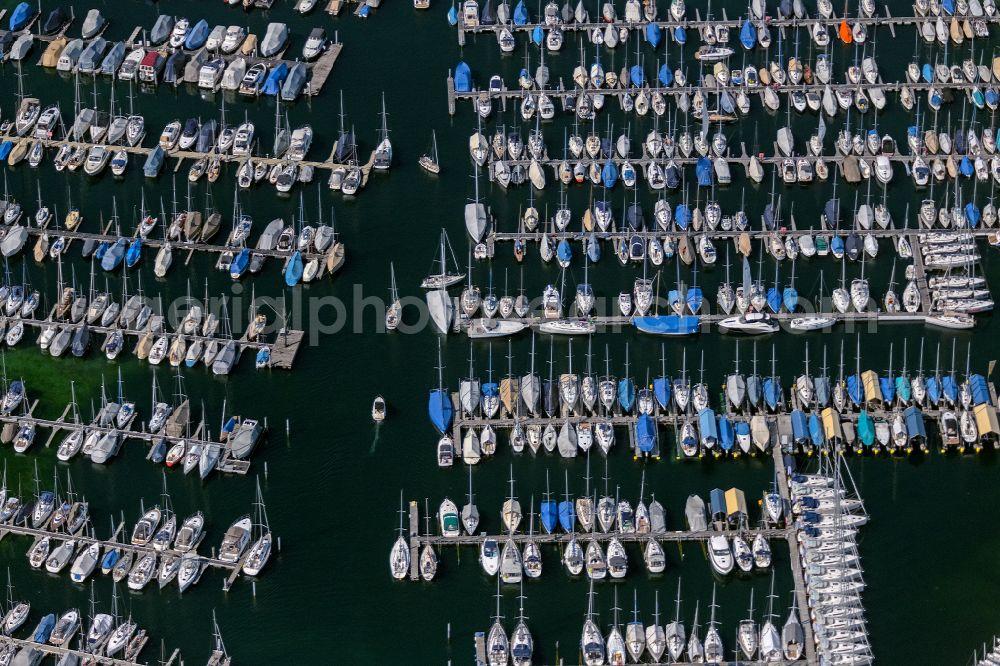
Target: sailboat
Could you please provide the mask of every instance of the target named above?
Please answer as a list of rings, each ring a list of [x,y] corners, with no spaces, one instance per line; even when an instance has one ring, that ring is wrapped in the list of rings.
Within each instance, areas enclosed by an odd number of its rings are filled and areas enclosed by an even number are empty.
[[[472,492],[472,467],[468,466],[469,483],[468,502],[462,507],[461,517],[463,526],[467,534],[471,536],[475,534],[480,519],[478,509],[474,501],[474,496]]]
[[[432,131],[432,148],[430,154],[422,155],[419,159],[417,164],[430,173],[436,174],[440,174],[440,169],[436,139],[436,132]]]
[[[251,529],[251,539],[255,533],[257,537],[250,547],[243,566],[244,573],[251,576],[257,576],[266,564],[271,554],[272,548],[272,536],[269,526],[258,477],[256,484],[256,494],[254,506],[255,512],[254,520]],[[407,551],[407,561],[410,555]],[[403,534],[400,530],[400,539]]]
[[[496,606],[496,613],[494,616],[494,622],[488,634],[487,641],[487,656],[490,666],[498,666],[508,664],[510,647],[509,641],[505,630],[501,622],[500,607],[500,600],[501,596],[499,590],[500,580],[499,577],[497,581]]]

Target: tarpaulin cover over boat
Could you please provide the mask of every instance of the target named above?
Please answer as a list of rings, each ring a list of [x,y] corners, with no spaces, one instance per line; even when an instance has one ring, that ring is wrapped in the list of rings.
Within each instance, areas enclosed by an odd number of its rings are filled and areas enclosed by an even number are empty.
[[[809,416],[809,429],[811,442],[815,447],[819,447],[823,445],[825,441],[823,427],[819,417],[814,413]]]
[[[989,392],[985,378],[981,375],[977,374],[972,374],[969,379],[970,392],[973,404],[977,405],[990,404],[990,397]]]
[[[707,408],[700,411],[698,415],[699,421],[699,428],[702,440],[708,443],[714,443],[718,441],[718,433],[715,413],[712,409]]]
[[[857,430],[858,436],[864,446],[869,447],[873,444],[875,437],[873,422],[867,411],[863,409],[859,415]]]
[[[554,531],[557,521],[557,503],[553,500],[542,500],[540,508],[542,526],[548,534]]]
[[[952,376],[948,375],[948,376],[943,377],[941,382],[943,395],[953,404],[957,401],[958,395],[957,386]]]
[[[452,421],[454,408],[446,389],[435,389],[430,392],[428,404],[428,411],[431,421],[438,431],[443,434],[447,432],[451,425]]]
[[[846,378],[847,388],[850,399],[855,405],[859,405],[864,401],[865,395],[863,383],[855,373]]]
[[[637,422],[637,441],[639,449],[644,453],[649,453],[653,450],[656,439],[656,427],[655,422],[651,416],[647,414],[641,414]]]
[[[666,409],[670,402],[671,388],[670,379],[667,377],[659,377],[654,379],[653,386],[654,397],[662,409]]]
[[[856,402],[856,404],[862,401],[866,401],[870,404],[880,404],[882,401],[882,394],[880,389],[878,377],[874,371],[868,370],[861,374],[863,388],[862,399]],[[854,401],[854,395],[850,396]]]
[[[648,43],[655,49],[658,45],[660,41],[662,33],[660,26],[656,22],[647,24],[645,32]]]
[[[883,399],[886,405],[891,405],[895,399],[896,387],[891,377],[879,377],[879,385]]]
[[[575,516],[575,512],[574,503],[568,499],[560,502],[558,507],[559,517],[559,522],[562,529],[566,532],[572,532],[574,528]]]
[[[926,431],[922,412],[915,406],[911,406],[904,411],[904,420],[910,441],[916,438],[926,439]]]
[[[821,413],[823,425],[824,435],[826,440],[833,443],[838,442],[843,440],[843,433],[839,417],[833,409],[827,407]]]
[[[716,488],[710,491],[710,510],[713,521],[718,520],[724,520],[726,515],[726,505],[725,496],[722,490],[718,488]]]
[[[641,66],[637,64],[638,65],[633,65],[630,69],[630,79],[633,85],[640,87],[644,85],[644,73]]]
[[[635,400],[635,387],[631,378],[625,378],[618,381],[618,400],[621,408],[625,413],[630,412]]]
[[[981,436],[990,435],[1000,435],[1000,424],[998,421],[996,411],[989,404],[976,404],[973,409],[974,414],[978,431]]]
[[[734,440],[734,431],[732,422],[726,416],[720,416],[718,425],[719,433],[719,443],[721,448],[725,451],[732,451]]]
[[[699,186],[704,187],[709,187],[712,185],[713,177],[713,172],[712,163],[710,159],[706,157],[701,157],[696,164],[696,174]]]
[[[793,438],[796,443],[801,443],[808,440],[808,426],[806,416],[802,410],[796,409],[791,412],[791,419]]]
[[[726,512],[728,518],[734,518],[745,517],[747,514],[745,495],[742,490],[735,488],[731,488],[725,492]]]
[[[659,69],[658,74],[658,78],[663,87],[669,87],[673,83],[674,77],[673,72],[665,62]]]
[[[464,61],[460,61],[456,66],[455,71],[455,88],[456,92],[470,92],[472,88],[471,73],[471,69]]]

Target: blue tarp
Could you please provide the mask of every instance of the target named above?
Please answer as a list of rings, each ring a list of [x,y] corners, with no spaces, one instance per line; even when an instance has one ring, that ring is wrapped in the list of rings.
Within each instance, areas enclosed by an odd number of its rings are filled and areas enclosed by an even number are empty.
[[[848,376],[846,380],[848,393],[850,399],[856,406],[861,404],[864,400],[864,387],[859,377],[857,374]]]
[[[9,26],[11,31],[20,31],[33,17],[35,12],[33,6],[26,2],[21,2],[16,6],[11,15]]]
[[[618,170],[613,161],[609,158],[606,162],[602,170],[601,176],[604,187],[611,189],[613,188],[618,178]]]
[[[766,302],[768,306],[774,313],[778,313],[780,311],[782,303],[782,297],[776,286],[767,289]]]
[[[764,393],[764,399],[767,405],[770,409],[775,410],[780,399],[781,393],[781,389],[780,378],[776,377],[770,377],[765,379],[763,383]]]
[[[630,69],[629,75],[632,85],[639,87],[643,86],[645,81],[644,74],[641,66],[637,64],[632,66]]]
[[[940,385],[936,377],[932,376],[927,379],[926,388],[927,395],[931,403],[936,406],[939,404],[941,396],[941,390]]]
[[[663,87],[669,87],[673,83],[674,77],[673,72],[665,62],[659,69],[658,74],[658,79]]]
[[[562,239],[557,246],[557,258],[560,262],[567,263],[571,261],[572,257],[572,249],[570,243],[567,239]]]
[[[895,384],[891,377],[881,377],[879,380],[880,391],[884,401],[887,406],[893,404],[895,397]]]
[[[698,332],[700,325],[700,318],[695,316],[665,315],[634,317],[632,323],[639,331],[650,334],[669,336],[678,336],[691,335]]]
[[[911,406],[904,411],[904,419],[908,436],[910,440],[918,438],[925,440],[927,436],[922,412],[916,406]]]
[[[816,448],[821,447],[825,441],[825,437],[823,427],[820,419],[817,414],[814,413],[809,416],[809,433],[811,441]]]
[[[783,291],[782,298],[785,309],[789,312],[793,312],[797,309],[798,301],[798,295],[797,290],[793,287],[786,287]]]
[[[439,432],[444,434],[450,429],[452,422],[454,407],[446,389],[435,389],[430,392],[428,403],[428,413],[432,423]]]
[[[625,378],[618,381],[618,399],[621,409],[626,413],[630,412],[635,400],[635,387],[631,378]]]
[[[965,205],[965,213],[969,226],[973,228],[977,227],[981,217],[980,210],[974,203],[970,202]]]
[[[710,491],[710,503],[709,501],[710,512],[714,521],[717,518],[724,518],[726,514],[726,505],[724,492],[720,488],[716,488]]]
[[[953,404],[957,403],[958,393],[957,386],[952,376],[948,375],[943,378],[941,383],[942,385],[942,394]]]
[[[660,27],[656,22],[647,24],[645,32],[647,41],[653,49],[657,48],[662,36]]]
[[[662,409],[666,409],[670,403],[671,387],[670,377],[659,377],[654,379],[653,388],[654,397]]]
[[[452,5],[447,14],[447,19],[450,25],[454,26],[457,25],[458,19],[457,11],[454,5]]]
[[[544,40],[544,32],[542,28],[536,25],[532,31],[531,35],[531,39],[535,44],[540,46]]]
[[[696,166],[696,173],[698,185],[702,187],[708,187],[712,186],[714,173],[711,160],[705,156],[698,159]]]
[[[801,409],[796,409],[791,412],[791,421],[793,437],[796,444],[803,444],[808,440],[809,435],[807,419],[805,414]]]
[[[756,42],[756,30],[749,20],[748,18],[743,24],[740,31],[740,39],[741,43],[745,49],[749,50],[753,48]]]
[[[655,422],[651,416],[647,414],[641,414],[638,419],[636,428],[638,448],[644,453],[649,453],[653,450],[656,439],[656,426]]]
[[[677,26],[674,30],[674,41],[681,45],[685,44],[687,39],[686,30],[683,26]]]
[[[708,445],[712,445],[718,441],[718,433],[716,415],[712,409],[707,408],[700,411],[698,415],[699,423],[699,429],[702,441]]]
[[[303,264],[300,251],[295,251],[290,259],[285,271],[285,282],[287,287],[293,287],[297,285],[302,276],[303,270]]]
[[[574,528],[575,518],[575,512],[574,503],[568,499],[560,502],[558,507],[559,523],[562,529],[568,533],[572,532]]]
[[[685,204],[681,203],[676,206],[674,216],[675,223],[678,228],[683,231],[688,228],[690,217],[690,212],[689,207]]]
[[[556,526],[558,510],[556,501],[552,500],[542,500],[540,507],[540,515],[542,526],[546,533],[552,534]]]
[[[973,404],[977,405],[982,404],[990,404],[990,397],[988,388],[984,376],[977,374],[972,374],[969,379],[969,386]]]
[[[701,288],[696,286],[692,286],[687,291],[685,300],[688,308],[691,313],[695,315],[700,311],[703,303],[703,294]]]
[[[974,166],[972,162],[967,156],[963,156],[959,166],[960,173],[966,177],[971,177],[975,171]]]
[[[279,94],[283,83],[287,76],[288,72],[288,66],[283,62],[269,72],[269,74],[261,91],[266,95],[275,96]]]
[[[454,80],[455,78],[455,88],[456,92],[469,92],[472,90],[471,71],[469,67],[464,61],[460,61],[456,66]]]
[[[719,435],[719,442],[721,449],[727,452],[733,450],[734,438],[734,434],[733,425],[726,416],[720,416],[718,425]]]
[[[513,13],[513,23],[516,25],[525,25],[529,20],[529,15],[523,0],[519,0],[518,4],[517,4]]]

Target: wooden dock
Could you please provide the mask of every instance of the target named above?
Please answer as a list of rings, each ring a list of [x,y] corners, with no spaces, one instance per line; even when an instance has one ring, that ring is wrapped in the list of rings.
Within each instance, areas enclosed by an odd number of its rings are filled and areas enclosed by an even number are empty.
[[[312,67],[312,75],[310,79],[307,83],[303,94],[310,96],[315,96],[320,94],[324,86],[332,71],[333,67],[343,48],[343,45],[336,36],[334,42],[330,44],[323,54]]]
[[[44,654],[40,660],[50,656],[59,661],[66,655],[73,655],[78,659],[78,663],[93,663],[111,666],[143,666],[139,663],[123,659],[100,656],[78,649],[62,646],[55,646],[48,643],[40,643],[27,639],[21,639],[5,635],[0,635],[0,643],[13,645],[22,650],[36,650]],[[169,664],[174,663],[174,657],[170,658]],[[175,655],[180,654],[175,649]],[[86,630],[85,626],[80,629]]]
[[[488,535],[484,533],[473,535],[462,534],[456,537],[447,537],[439,535],[421,535],[413,530],[413,526],[419,523],[419,510],[415,501],[410,501],[409,513],[411,553],[413,548],[428,544],[435,546],[454,544],[466,546],[478,546],[488,539],[492,539],[502,543],[508,540],[520,544],[532,541],[541,544],[565,544],[575,539],[585,544],[591,541],[606,542],[614,538],[624,543],[644,543],[651,539],[663,542],[707,541],[711,537],[721,534],[730,537],[737,534],[745,535],[749,541],[759,534],[768,539],[787,538],[791,528],[778,529],[772,528],[740,530],[668,531],[657,533],[581,532],[567,533],[561,532],[528,534],[523,532],[517,532],[510,534]],[[411,579],[413,563],[415,558],[411,558]]]
[[[786,535],[791,562],[791,571],[794,583],[794,591],[796,596],[799,619],[804,631],[805,639],[805,649],[806,663],[811,664],[817,663],[816,648],[813,631],[812,622],[808,612],[809,606],[804,577],[804,571],[799,552],[795,529],[788,529]],[[785,467],[783,453],[779,447],[774,447],[772,452],[778,489],[787,514],[791,507],[791,502],[787,475]]]
[[[702,18],[700,9],[694,9],[694,18],[659,20],[653,22],[661,28],[665,39],[669,39],[676,27],[684,27],[688,32],[688,42],[697,39],[702,29],[724,27],[738,33],[744,18],[729,19],[726,15],[720,18],[709,16]],[[916,27],[928,22],[933,23],[937,18],[933,16],[892,16],[885,6],[885,16],[851,16],[846,19],[850,25],[863,25],[869,28],[884,26],[893,30],[898,27],[912,26]],[[803,28],[808,32],[813,22],[835,30],[843,19],[834,14],[829,18],[811,15],[808,19],[784,18],[777,16],[766,16],[767,25],[772,29]],[[621,20],[611,24],[603,22],[593,22],[591,17],[591,22],[581,23],[574,22],[562,23],[558,25],[565,33],[580,32],[588,33],[597,28],[603,30],[608,26],[630,29],[639,32],[644,31],[649,22],[627,23]],[[460,33],[496,32],[501,27],[497,24],[465,24],[460,10],[457,28]],[[545,30],[553,27],[542,23],[531,22],[521,25],[508,25],[513,32],[530,34],[537,26]],[[991,17],[985,15],[973,20],[980,20],[988,26],[1000,23],[1000,15]],[[831,43],[837,43],[837,35],[831,35]],[[754,24],[763,22],[754,18]]]

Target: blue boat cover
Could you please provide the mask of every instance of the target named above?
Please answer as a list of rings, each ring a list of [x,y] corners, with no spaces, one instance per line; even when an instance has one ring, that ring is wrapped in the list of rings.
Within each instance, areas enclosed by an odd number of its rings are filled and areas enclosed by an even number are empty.
[[[939,404],[941,396],[941,390],[940,385],[936,377],[932,376],[926,380],[926,390],[928,397],[932,404],[936,406]]]
[[[690,211],[688,205],[680,202],[675,209],[674,218],[676,226],[683,231],[688,228],[690,217]]]
[[[519,0],[515,8],[513,15],[513,23],[516,25],[524,25],[528,23],[529,19],[529,15],[523,0]]]
[[[450,429],[452,422],[454,407],[446,389],[435,389],[430,392],[428,403],[428,413],[432,423],[441,434],[445,434]]]
[[[955,404],[957,400],[958,394],[957,386],[952,376],[948,375],[942,379],[942,394],[953,404]]]
[[[656,401],[662,409],[666,409],[670,403],[671,389],[671,382],[669,377],[659,377],[654,379],[653,388],[654,397]]]
[[[783,291],[782,298],[785,309],[789,312],[793,312],[797,309],[798,301],[798,295],[797,290],[793,287],[786,287]]]
[[[922,412],[915,406],[910,406],[904,412],[904,420],[909,438],[912,440],[916,438],[925,439],[927,436]]]
[[[572,249],[568,239],[562,239],[557,246],[557,257],[560,262],[569,262],[572,258]]]
[[[636,428],[638,448],[644,453],[649,453],[653,450],[656,439],[656,425],[654,420],[649,414],[641,414],[638,419]]]
[[[780,398],[781,390],[780,378],[775,377],[770,377],[765,379],[763,383],[764,393],[764,399],[770,409],[774,410],[777,406]]]
[[[460,61],[456,66],[455,71],[455,88],[456,92],[469,92],[472,90],[471,71],[469,67],[464,61]]]
[[[955,0],[942,0],[941,6],[945,13],[949,15],[953,15],[955,10]]]
[[[288,67],[283,61],[269,73],[262,90],[265,95],[275,96],[279,94],[283,83],[287,76],[288,72]]]
[[[655,22],[647,24],[645,32],[647,41],[653,49],[657,48],[662,36],[661,29],[657,23]]]
[[[809,419],[809,432],[811,441],[816,448],[821,447],[825,442],[825,437],[823,427],[821,421],[816,413],[811,413]]]
[[[640,86],[644,85],[644,73],[640,65],[636,64],[631,67],[629,75],[631,81],[634,86]]]
[[[985,94],[985,101],[990,107],[997,105],[1000,100],[1000,94],[993,88],[991,87],[986,89]]]
[[[857,433],[859,438],[864,446],[869,447],[874,443],[875,437],[873,422],[866,410],[862,409],[860,413],[857,428]]]
[[[666,63],[665,63],[659,67],[658,78],[663,87],[669,87],[673,83],[674,77],[673,73]]]
[[[836,255],[841,255],[844,253],[845,249],[843,238],[839,236],[833,236],[830,243],[831,251]]]
[[[904,376],[900,376],[895,378],[895,385],[896,391],[899,396],[901,402],[906,403],[910,401],[911,397],[911,385],[908,379]]]
[[[699,429],[702,439],[713,443],[718,441],[718,432],[715,412],[710,408],[705,408],[699,412],[698,416],[699,420]]]
[[[532,31],[531,36],[532,41],[537,45],[541,45],[544,39],[544,32],[541,27],[536,25]]]
[[[745,19],[740,31],[740,39],[741,43],[746,50],[751,50],[754,46],[756,42],[756,31],[749,19]]]
[[[747,422],[742,420],[738,420],[735,424],[735,432],[738,437],[750,437],[750,428]]]
[[[553,500],[542,500],[540,507],[540,515],[543,528],[546,532],[551,534],[555,529],[557,522],[557,512],[558,514],[557,502]]]
[[[592,232],[586,244],[587,248],[587,256],[592,263],[595,263],[599,261],[601,257],[601,247],[594,232]]]
[[[285,271],[285,281],[287,286],[292,287],[297,285],[302,276],[303,265],[300,251],[295,251],[290,259]]]
[[[824,206],[824,213],[828,227],[837,227],[839,224],[839,199],[829,199]]]
[[[971,160],[967,156],[963,156],[959,166],[959,169],[962,175],[966,177],[971,177],[974,173],[974,166]]]
[[[693,314],[697,315],[703,305],[703,294],[701,288],[696,286],[692,286],[687,291],[685,300],[689,310]]]
[[[16,6],[11,15],[9,22],[9,27],[11,31],[19,31],[27,24],[34,15],[34,8],[27,2],[21,2]]]
[[[980,209],[974,203],[970,202],[965,205],[965,214],[970,227],[974,228],[977,227],[980,220]]]
[[[683,45],[685,44],[687,39],[686,30],[683,26],[677,26],[674,30],[674,39],[678,44]]]
[[[130,267],[134,267],[135,265],[141,257],[142,241],[142,237],[136,237],[130,245],[126,254],[126,264]]]
[[[791,414],[791,422],[793,434],[793,438],[795,442],[800,444],[806,442],[809,436],[807,419],[805,413],[799,409],[794,409]]]
[[[627,413],[631,411],[635,398],[635,387],[631,378],[625,378],[618,381],[618,398],[619,404],[623,411]]]
[[[565,500],[560,502],[558,506],[559,522],[560,525],[563,530],[568,533],[572,532],[574,528],[575,518],[575,513],[574,502],[567,500]]]
[[[702,157],[697,161],[696,168],[696,174],[699,186],[704,187],[708,187],[712,186],[714,173],[711,160],[706,157]]]
[[[895,383],[891,377],[881,377],[879,380],[880,391],[884,401],[887,405],[891,405],[894,401],[895,397]]]
[[[6,140],[0,143],[0,160],[6,160],[13,147],[13,142],[9,140]]]
[[[665,315],[634,317],[632,323],[639,331],[649,334],[669,336],[678,336],[691,335],[697,333],[700,327],[700,316]],[[666,394],[669,396],[669,389]]]
[[[457,25],[458,20],[458,16],[457,11],[454,5],[452,5],[447,14],[447,19],[449,24],[453,26]]]
[[[733,425],[726,416],[720,416],[718,425],[719,435],[719,443],[721,448],[725,451],[731,451],[734,443],[734,432]]]
[[[767,305],[774,313],[778,313],[781,308],[782,302],[782,298],[780,293],[776,287],[771,287],[767,289],[766,299]]]
[[[864,388],[859,376],[855,374],[847,377],[846,381],[847,385],[848,394],[851,400],[856,406],[861,404],[864,400]]]
[[[604,187],[611,189],[613,188],[618,178],[618,170],[613,161],[609,158],[606,162],[602,170],[602,180]]]
[[[486,383],[481,385],[481,393],[483,397],[493,397],[499,395],[499,388],[497,383]]]
[[[972,374],[969,379],[970,392],[973,404],[977,405],[984,404],[990,404],[990,397],[985,378],[981,375],[977,374]]]
[[[726,505],[724,493],[721,489],[716,488],[710,491],[710,509],[713,519],[718,515],[725,516],[726,512]]]

